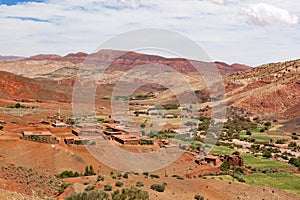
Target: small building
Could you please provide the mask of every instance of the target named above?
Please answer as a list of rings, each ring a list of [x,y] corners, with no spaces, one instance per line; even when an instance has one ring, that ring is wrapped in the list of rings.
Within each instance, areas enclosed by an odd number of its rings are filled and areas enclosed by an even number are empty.
[[[212,155],[209,155],[205,156],[204,160],[207,164],[211,164],[216,165],[220,163],[221,161],[219,156]]]
[[[244,163],[242,157],[241,157],[238,155],[228,155],[228,154],[224,156],[224,160],[229,162],[230,164],[230,166],[239,167],[243,167],[244,165]]]
[[[56,122],[52,123],[52,126],[56,128],[66,128],[67,126],[68,125],[64,123],[59,121],[54,121]]]
[[[103,131],[104,134],[109,137],[116,135],[128,134],[127,133],[129,132],[125,130],[123,130],[121,129],[116,127],[115,124],[107,124],[104,130]]]
[[[139,145],[141,141],[141,138],[133,135],[114,135],[113,134],[112,139],[122,144],[127,145]]]
[[[75,144],[75,140],[79,138],[76,137],[65,137],[64,140],[65,144],[69,145],[74,144]]]

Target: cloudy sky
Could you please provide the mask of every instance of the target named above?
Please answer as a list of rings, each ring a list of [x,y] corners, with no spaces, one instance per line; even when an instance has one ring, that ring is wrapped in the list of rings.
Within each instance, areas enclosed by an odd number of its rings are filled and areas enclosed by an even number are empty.
[[[51,53],[64,55],[71,52],[92,52],[103,42],[123,32],[143,28],[160,28],[172,30],[183,34],[196,42],[203,47],[211,59],[231,63],[243,63],[254,66],[264,63],[282,61],[300,58],[300,1],[292,0],[42,0],[34,1],[0,0],[0,55],[12,55],[29,56],[42,53]]]

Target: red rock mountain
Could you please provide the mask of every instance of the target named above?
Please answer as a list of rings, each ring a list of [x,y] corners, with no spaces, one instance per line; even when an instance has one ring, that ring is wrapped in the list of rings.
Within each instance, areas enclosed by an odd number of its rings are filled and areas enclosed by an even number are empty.
[[[188,76],[192,77],[193,68],[186,59],[178,58],[165,58],[158,56],[148,55],[132,52],[127,52],[107,50],[102,50],[96,53],[88,55],[84,53],[69,54],[65,56],[51,55],[39,55],[16,61],[0,61],[0,71],[7,71],[5,72],[0,72],[0,92],[1,98],[23,98],[42,99],[71,100],[72,87],[79,68],[85,62],[94,62],[103,65],[110,65],[110,71],[115,73],[108,73],[110,82],[101,84],[103,85],[107,84],[111,85],[114,81],[113,76],[121,71],[132,68],[136,66],[151,63],[167,65]],[[269,117],[292,119],[299,118],[300,114],[300,81],[299,77],[300,69],[300,60],[268,64],[253,68],[239,64],[230,65],[220,62],[212,63],[217,66],[224,78],[228,106],[236,109],[245,114],[253,116],[262,115]],[[211,63],[196,61],[200,66],[205,65],[210,65]],[[168,97],[167,93],[162,93],[162,97]],[[86,73],[93,76],[93,70]],[[108,62],[113,59],[112,63]]]

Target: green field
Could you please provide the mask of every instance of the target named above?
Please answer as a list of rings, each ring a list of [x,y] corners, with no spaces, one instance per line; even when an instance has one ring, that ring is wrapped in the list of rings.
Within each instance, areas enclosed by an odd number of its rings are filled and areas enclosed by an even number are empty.
[[[269,142],[271,138],[265,134],[257,133],[258,134],[254,134],[250,137],[253,138],[258,141],[267,142]]]
[[[294,168],[294,166],[278,161],[274,160],[270,160],[262,157],[254,157],[253,155],[249,154],[242,153],[241,155],[244,160],[244,164],[248,166],[254,167],[260,169],[268,169],[285,168]]]
[[[213,153],[220,155],[231,154],[235,151],[234,150],[230,148],[222,146],[214,146],[211,150],[210,152]]]
[[[226,181],[233,181],[233,177],[229,175],[221,175],[219,176],[207,176],[207,178],[211,178],[218,179]],[[239,181],[235,178],[234,181],[237,182]]]
[[[246,181],[247,184],[261,186],[267,186],[284,190],[288,192],[296,194],[300,194],[300,177],[292,174],[284,172],[279,172],[281,173],[265,174],[254,174],[243,176],[243,177]]]

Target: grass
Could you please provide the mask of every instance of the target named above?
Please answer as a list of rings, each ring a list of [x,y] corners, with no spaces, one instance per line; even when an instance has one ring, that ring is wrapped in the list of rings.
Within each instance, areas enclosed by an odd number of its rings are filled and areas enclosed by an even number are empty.
[[[270,137],[265,135],[254,134],[256,135],[252,135],[251,138],[253,138],[259,141],[265,142],[269,142],[270,141]]]
[[[234,150],[230,148],[222,146],[214,146],[211,150],[210,152],[213,153],[220,155],[231,154],[235,151]]]
[[[232,176],[228,175],[222,175],[218,176],[207,176],[207,178],[222,179],[220,180],[229,181],[233,181],[233,180]],[[238,182],[237,178],[236,180],[235,178],[234,181]]]
[[[243,177],[246,181],[247,184],[261,186],[267,186],[284,190],[288,192],[296,194],[300,194],[300,177],[286,172],[279,172],[281,173],[265,174],[254,174],[243,176]]]
[[[241,155],[244,160],[244,164],[248,166],[254,167],[260,169],[268,169],[285,168],[294,168],[294,166],[278,161],[274,160],[269,160],[265,158],[259,157],[255,157],[252,155],[251,154],[247,154],[243,153]]]

